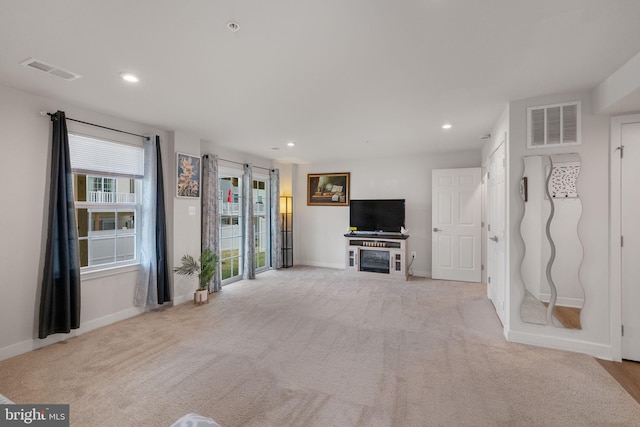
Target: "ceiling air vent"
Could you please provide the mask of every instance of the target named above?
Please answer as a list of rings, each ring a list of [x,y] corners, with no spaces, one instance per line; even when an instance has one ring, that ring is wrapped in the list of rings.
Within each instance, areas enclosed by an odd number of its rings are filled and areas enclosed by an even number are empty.
[[[554,147],[568,145],[576,145],[581,143],[581,101],[534,107],[527,108],[527,149],[535,148]]]
[[[48,73],[64,79],[70,81],[83,77],[80,75],[53,65],[44,62],[33,58],[28,58],[19,64]]]

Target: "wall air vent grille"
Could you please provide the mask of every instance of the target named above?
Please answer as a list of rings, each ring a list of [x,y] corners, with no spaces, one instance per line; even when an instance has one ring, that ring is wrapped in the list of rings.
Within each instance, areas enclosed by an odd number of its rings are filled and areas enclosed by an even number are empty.
[[[533,107],[527,108],[527,149],[535,148],[554,147],[568,145],[576,145],[581,143],[581,101],[567,103]]]
[[[28,58],[20,63],[20,64],[61,78],[68,81],[75,80],[83,76],[69,71],[33,58]]]

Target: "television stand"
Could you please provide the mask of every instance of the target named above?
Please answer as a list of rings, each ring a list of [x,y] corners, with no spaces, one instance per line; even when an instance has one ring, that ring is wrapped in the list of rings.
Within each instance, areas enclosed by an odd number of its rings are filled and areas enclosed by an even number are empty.
[[[408,279],[408,272],[406,267],[407,253],[407,241],[410,236],[397,233],[377,233],[355,234],[349,233],[344,235],[346,242],[346,271],[362,273],[374,273],[385,274],[391,278]]]

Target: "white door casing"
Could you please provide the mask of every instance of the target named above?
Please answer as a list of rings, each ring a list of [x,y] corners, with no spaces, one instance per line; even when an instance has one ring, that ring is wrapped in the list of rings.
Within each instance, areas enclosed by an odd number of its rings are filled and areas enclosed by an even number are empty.
[[[481,168],[465,168],[461,169],[441,169],[432,171],[432,278],[436,279],[477,282],[481,281]]]
[[[611,241],[610,249],[611,265],[611,287],[612,345],[614,353],[614,360],[624,359],[640,361],[640,311],[638,307],[640,300],[640,286],[637,279],[640,275],[640,224],[637,219],[640,208],[640,199],[637,188],[640,184],[640,172],[636,166],[640,161],[640,114],[612,117],[611,122]]]
[[[487,167],[487,204],[486,208],[487,230],[487,293],[489,298],[493,303],[499,318],[504,326],[506,319],[506,312],[505,308],[506,298],[506,254],[505,250],[506,208],[505,141],[506,137],[490,156]]]

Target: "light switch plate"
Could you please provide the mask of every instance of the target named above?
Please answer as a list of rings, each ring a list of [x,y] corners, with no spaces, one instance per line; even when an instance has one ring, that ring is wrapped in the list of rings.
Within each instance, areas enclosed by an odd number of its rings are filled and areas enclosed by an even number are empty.
[[[195,216],[196,214],[196,207],[194,206],[189,206],[188,210],[189,216]]]

